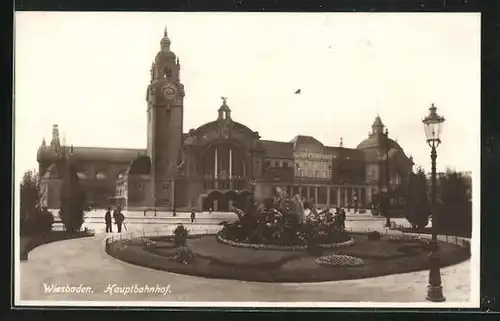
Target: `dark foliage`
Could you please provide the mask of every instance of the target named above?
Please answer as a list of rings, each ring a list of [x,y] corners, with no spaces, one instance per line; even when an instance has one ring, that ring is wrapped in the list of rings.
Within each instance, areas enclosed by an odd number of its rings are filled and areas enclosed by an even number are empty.
[[[422,168],[419,168],[416,173],[411,174],[407,187],[405,213],[405,217],[414,229],[421,229],[428,225],[429,221],[430,209],[429,205],[427,188],[428,184],[425,172]]]
[[[81,231],[74,233],[69,233],[65,231],[52,231],[48,233],[26,236],[21,237],[20,242],[20,256],[21,260],[28,260],[28,253],[35,248],[41,245],[64,240],[79,238],[87,237],[92,236],[91,234]]]
[[[369,240],[379,240],[381,239],[381,235],[380,233],[376,231],[372,231],[367,234]]]
[[[171,260],[184,264],[190,264],[194,262],[196,257],[195,254],[189,247],[182,245],[177,249],[175,254],[171,257]]]
[[[177,244],[175,245],[180,247],[186,245],[187,239],[189,233],[187,229],[181,224],[182,225],[178,225],[174,231],[174,243]]]
[[[448,169],[446,173],[438,178],[438,185],[437,214],[433,221],[439,231],[447,232],[470,233],[472,226],[472,204],[470,194],[470,185],[467,178],[461,173]]]
[[[46,233],[51,231],[54,220],[53,215],[45,208],[40,205],[40,183],[38,174],[34,170],[25,172],[20,187],[20,229],[21,235],[30,235]]]
[[[58,163],[59,171],[62,175],[62,185],[60,198],[61,207],[59,213],[61,220],[65,227],[66,231],[71,232],[79,231],[84,221],[85,208],[87,209],[85,192],[78,179],[76,168],[71,164],[69,160],[64,160]]]
[[[333,219],[330,209],[326,209],[319,213],[314,210],[307,220],[300,222],[300,216],[297,210],[297,206],[292,199],[288,198],[282,194],[278,194],[273,198],[266,199],[262,205],[254,201],[249,202],[245,211],[235,208],[234,210],[238,217],[238,221],[231,223],[223,222],[224,227],[221,231],[221,236],[232,241],[256,244],[262,244],[286,246],[305,245],[313,249],[320,244],[343,242],[349,240],[349,236],[340,229],[339,221]]]

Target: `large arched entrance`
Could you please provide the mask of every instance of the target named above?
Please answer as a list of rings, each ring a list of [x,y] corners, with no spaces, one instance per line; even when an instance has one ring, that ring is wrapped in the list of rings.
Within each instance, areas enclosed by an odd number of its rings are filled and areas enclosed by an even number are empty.
[[[203,155],[201,167],[204,180],[204,186],[205,190],[215,189],[220,190],[241,190],[246,188],[246,184],[248,172],[248,163],[244,152],[237,144],[230,142],[219,142],[206,147]]]

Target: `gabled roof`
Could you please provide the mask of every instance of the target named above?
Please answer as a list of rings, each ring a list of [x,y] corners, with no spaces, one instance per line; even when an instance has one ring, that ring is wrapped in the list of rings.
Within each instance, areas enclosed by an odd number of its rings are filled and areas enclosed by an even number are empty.
[[[323,147],[323,144],[315,138],[311,136],[299,135],[295,136],[290,142],[295,144],[298,145],[314,145]]]
[[[141,155],[146,155],[146,149],[137,149],[115,148],[89,147],[77,147],[73,147],[73,155],[74,159],[79,160],[99,161],[114,162],[130,162],[136,158]]]

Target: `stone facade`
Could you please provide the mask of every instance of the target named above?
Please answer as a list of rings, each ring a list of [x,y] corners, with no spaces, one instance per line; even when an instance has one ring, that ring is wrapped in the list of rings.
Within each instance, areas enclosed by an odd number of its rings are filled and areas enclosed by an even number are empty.
[[[180,61],[170,49],[171,42],[165,31],[160,50],[156,56],[151,69],[151,80],[146,93],[148,125],[147,149],[122,149],[87,147],[72,147],[72,158],[91,205],[101,207],[118,204],[127,209],[145,209],[149,208],[189,210],[193,208],[199,210],[228,210],[231,204],[252,193],[249,182],[255,181],[254,193],[257,200],[272,196],[272,189],[278,185],[291,194],[298,194],[320,207],[353,204],[365,206],[371,202],[373,194],[389,186],[391,190],[402,184],[412,170],[413,162],[396,142],[389,138],[381,119],[377,116],[368,137],[355,148],[345,148],[341,142],[337,147],[325,146],[313,137],[300,135],[287,142],[263,140],[257,132],[234,120],[225,97],[214,120],[184,134],[183,127],[183,111],[184,87],[180,80]],[[59,128],[54,124],[50,146],[43,141],[38,151],[39,172],[42,178],[42,201],[50,208],[58,208],[61,178],[55,163],[66,147],[59,142]]]

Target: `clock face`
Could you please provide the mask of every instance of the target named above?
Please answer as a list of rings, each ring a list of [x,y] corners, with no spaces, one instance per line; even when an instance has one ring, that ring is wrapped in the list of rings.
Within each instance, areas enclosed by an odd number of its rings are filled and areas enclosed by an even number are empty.
[[[176,93],[176,87],[174,85],[170,84],[168,84],[164,89],[164,93],[166,97],[166,98],[170,99],[174,98],[174,97]]]

